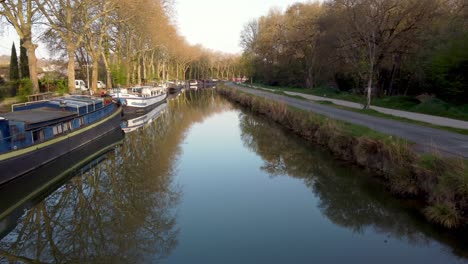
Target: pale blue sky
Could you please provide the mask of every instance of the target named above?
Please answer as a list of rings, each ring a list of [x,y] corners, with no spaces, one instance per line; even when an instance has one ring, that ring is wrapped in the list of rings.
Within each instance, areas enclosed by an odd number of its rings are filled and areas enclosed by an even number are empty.
[[[271,8],[276,7],[285,10],[289,6],[296,2],[307,2],[303,0],[202,0],[176,0],[175,8],[179,33],[185,37],[190,44],[201,44],[207,48],[228,53],[241,53],[241,48],[239,45],[239,38],[244,24],[250,20],[267,14]],[[17,36],[12,28],[4,24],[0,33],[0,55],[4,54],[9,55],[13,39],[18,47],[19,41]],[[37,56],[40,58],[48,57],[48,53],[39,42],[39,47],[36,52]]]
[[[231,53],[242,52],[239,43],[239,36],[244,24],[250,20],[267,14],[272,7],[280,7],[282,10],[296,2],[306,2],[297,0],[200,0],[176,0],[176,5],[177,19],[180,34],[186,37],[187,41],[192,44],[201,44],[205,47],[215,50]]]

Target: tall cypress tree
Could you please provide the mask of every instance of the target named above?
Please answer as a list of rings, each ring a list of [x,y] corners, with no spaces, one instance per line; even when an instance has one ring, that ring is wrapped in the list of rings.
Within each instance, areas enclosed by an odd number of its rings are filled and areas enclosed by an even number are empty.
[[[19,71],[18,60],[16,51],[15,44],[13,43],[11,51],[10,64],[10,81],[15,81],[19,80]]]
[[[27,52],[26,48],[23,47],[23,42],[21,38],[20,40],[20,66],[21,78],[30,78],[30,77]]]

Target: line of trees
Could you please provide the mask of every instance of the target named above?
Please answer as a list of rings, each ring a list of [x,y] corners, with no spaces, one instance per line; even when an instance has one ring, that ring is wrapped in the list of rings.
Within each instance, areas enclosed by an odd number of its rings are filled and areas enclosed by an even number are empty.
[[[75,92],[75,76],[76,68],[88,67],[91,72],[90,88],[95,91],[99,76],[104,76],[108,87],[119,85],[126,86],[139,83],[154,82],[171,79],[185,79],[192,78],[205,79],[212,78],[227,79],[239,74],[238,56],[211,51],[199,46],[191,46],[178,34],[173,17],[173,0],[168,0],[2,0],[0,4],[0,17],[14,27],[21,40],[21,46],[27,53],[30,76],[34,93],[39,91],[35,51],[38,45],[32,41],[34,32],[42,32],[34,37],[47,45],[51,55],[63,57],[68,63],[67,71],[69,92]]]
[[[311,88],[322,86],[334,86],[344,90],[352,89],[363,94],[367,93],[369,101],[371,95],[386,95],[431,93],[450,101],[465,102],[468,97],[467,79],[468,65],[468,8],[465,0],[329,0],[322,3],[297,3],[292,5],[284,12],[273,8],[267,15],[251,21],[245,25],[241,35],[241,44],[244,50],[243,60],[249,62],[250,70],[256,81],[271,85],[291,86]]]

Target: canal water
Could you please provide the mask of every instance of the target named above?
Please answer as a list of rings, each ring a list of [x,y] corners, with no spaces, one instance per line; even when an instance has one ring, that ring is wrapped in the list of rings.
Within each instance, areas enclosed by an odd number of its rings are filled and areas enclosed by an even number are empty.
[[[321,148],[305,142],[262,117],[238,108],[210,90],[181,94],[169,101],[166,108],[134,131],[122,137],[120,131],[89,149],[71,155],[0,189],[0,262],[26,263],[31,262],[60,263],[419,263],[468,263],[468,239],[466,232],[451,233],[428,225],[414,209],[417,205],[393,198],[367,173],[360,169],[337,161]]]

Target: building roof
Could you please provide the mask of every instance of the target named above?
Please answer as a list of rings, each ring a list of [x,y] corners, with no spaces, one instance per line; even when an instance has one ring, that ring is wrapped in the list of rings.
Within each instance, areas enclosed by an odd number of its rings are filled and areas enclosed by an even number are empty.
[[[38,109],[18,111],[1,114],[0,113],[0,117],[2,117],[9,120],[14,121],[24,122],[29,125],[57,120],[65,119],[70,118],[77,115],[77,112],[66,111],[47,107],[37,108]]]

